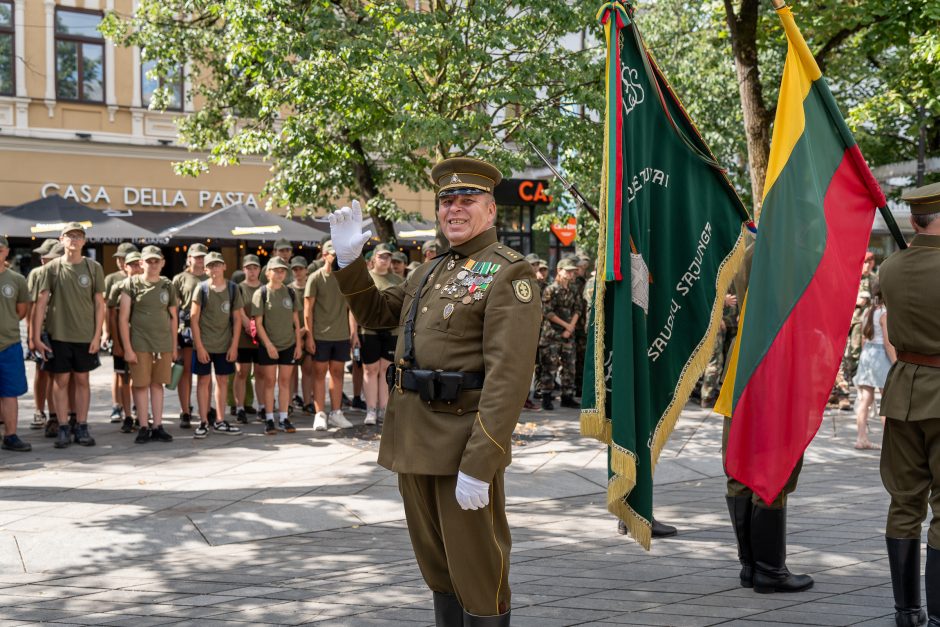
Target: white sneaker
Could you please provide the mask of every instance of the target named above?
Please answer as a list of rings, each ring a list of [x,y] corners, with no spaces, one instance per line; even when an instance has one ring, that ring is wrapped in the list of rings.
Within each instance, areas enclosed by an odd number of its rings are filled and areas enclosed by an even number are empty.
[[[329,422],[340,429],[344,429],[348,428],[353,427],[353,424],[346,419],[342,411],[343,410],[338,409],[331,412],[329,416]]]
[[[315,414],[314,425],[314,431],[324,431],[328,429],[327,422],[327,416],[325,412],[320,411]]]
[[[377,422],[377,415],[374,409],[369,409],[364,420],[364,425],[375,425]]]

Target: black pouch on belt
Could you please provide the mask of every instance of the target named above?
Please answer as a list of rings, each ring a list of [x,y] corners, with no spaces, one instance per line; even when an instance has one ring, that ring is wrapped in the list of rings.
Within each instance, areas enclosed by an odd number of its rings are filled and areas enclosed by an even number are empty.
[[[435,381],[437,373],[432,370],[425,370],[413,369],[406,372],[413,378],[415,384],[416,390],[423,401],[428,402],[433,400],[437,400],[435,385]]]

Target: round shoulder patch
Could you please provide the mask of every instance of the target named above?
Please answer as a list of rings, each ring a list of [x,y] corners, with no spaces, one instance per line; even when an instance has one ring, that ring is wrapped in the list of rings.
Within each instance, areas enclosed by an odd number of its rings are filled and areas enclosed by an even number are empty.
[[[293,307],[293,302],[290,296],[285,296],[282,300],[282,304],[283,308],[288,309],[292,309]]]
[[[513,288],[515,296],[520,302],[527,303],[531,301],[533,297],[533,291],[530,283],[528,279],[521,279],[512,281]]]
[[[4,297],[9,298],[13,298],[15,290],[13,284],[4,284],[1,291]]]

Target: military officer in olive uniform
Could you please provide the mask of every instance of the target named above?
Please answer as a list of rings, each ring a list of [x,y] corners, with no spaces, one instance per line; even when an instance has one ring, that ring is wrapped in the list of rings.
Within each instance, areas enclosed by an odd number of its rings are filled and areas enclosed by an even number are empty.
[[[511,440],[532,376],[541,315],[535,274],[521,254],[498,242],[494,225],[496,207],[493,192],[502,175],[493,165],[472,158],[453,158],[438,163],[431,172],[439,194],[438,221],[451,249],[418,267],[403,284],[377,291],[360,253],[371,232],[362,233],[359,202],[334,212],[329,219],[339,268],[334,274],[357,320],[371,327],[401,326],[393,364],[387,375],[391,388],[378,462],[398,474],[411,540],[422,575],[433,593],[436,623],[440,626],[509,626],[510,592],[508,581],[510,534],[505,514],[504,470],[511,460]]]
[[[886,540],[895,602],[897,626],[920,625],[926,620],[920,602],[920,537],[929,502],[934,515],[929,526],[925,576],[927,611],[930,627],[940,627],[940,322],[940,182],[914,190],[901,197],[910,204],[915,236],[907,249],[894,253],[882,264],[879,274],[881,291],[888,314],[886,343],[893,345],[897,358],[889,372],[883,393],[881,412],[886,418],[881,459],[881,474],[884,485],[891,497],[886,526]]]

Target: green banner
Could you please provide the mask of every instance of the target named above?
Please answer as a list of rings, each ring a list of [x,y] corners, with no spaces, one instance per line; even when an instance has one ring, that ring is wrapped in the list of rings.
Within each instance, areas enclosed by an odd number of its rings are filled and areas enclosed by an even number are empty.
[[[743,256],[747,211],[646,49],[631,19],[622,18],[622,30],[607,39],[619,43],[619,56],[608,54],[608,64],[617,64],[618,89],[609,89],[609,99],[617,98],[619,107],[608,107],[605,162],[600,205],[602,210],[595,301],[590,317],[581,416],[581,433],[609,444],[608,509],[625,522],[632,537],[649,549],[653,503],[653,474],[656,462],[695,384],[710,359],[728,286]],[[622,280],[603,280],[620,275]]]

